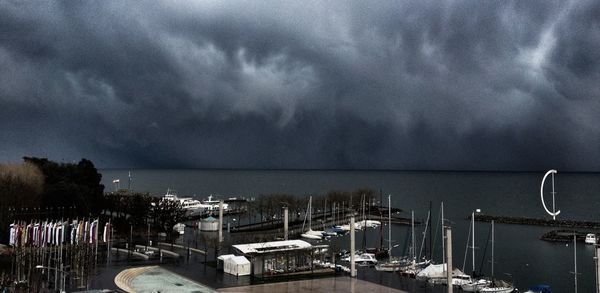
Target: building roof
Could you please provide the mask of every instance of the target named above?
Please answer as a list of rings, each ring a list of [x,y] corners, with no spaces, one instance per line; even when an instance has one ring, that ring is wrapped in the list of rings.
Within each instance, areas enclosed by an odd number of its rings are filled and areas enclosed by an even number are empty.
[[[246,264],[250,264],[250,262],[246,257],[242,256],[234,256],[236,257],[232,257],[225,260],[225,262],[230,263],[234,263],[238,265]]]
[[[284,241],[279,241],[256,243],[245,244],[231,245],[235,248],[244,254],[258,254],[285,251],[301,250],[313,247],[310,243],[302,240],[286,240]]]
[[[229,258],[235,257],[235,255],[231,254],[224,254],[226,255],[222,255],[218,256],[218,259],[223,260],[225,260]]]

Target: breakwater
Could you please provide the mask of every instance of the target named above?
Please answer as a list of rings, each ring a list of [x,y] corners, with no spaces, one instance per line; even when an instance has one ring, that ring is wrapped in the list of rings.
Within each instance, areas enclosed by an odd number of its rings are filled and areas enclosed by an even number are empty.
[[[589,232],[584,231],[562,230],[554,230],[544,233],[540,238],[541,240],[553,242],[573,242],[573,235],[577,235],[576,236],[577,241],[583,242],[585,240],[586,236]]]
[[[567,220],[569,219],[554,220],[547,218],[516,217],[502,216],[497,216],[484,214],[478,213],[480,214],[475,214],[475,221],[486,222],[491,222],[492,220],[496,223],[510,224],[553,227],[572,228],[600,229],[600,222],[589,221]],[[466,217],[469,220],[471,220],[471,214]]]

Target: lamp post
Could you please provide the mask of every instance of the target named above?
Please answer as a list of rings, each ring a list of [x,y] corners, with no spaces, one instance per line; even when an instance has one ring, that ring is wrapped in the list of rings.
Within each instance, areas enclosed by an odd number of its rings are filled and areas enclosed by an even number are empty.
[[[472,217],[471,215],[472,223],[472,247],[472,276],[475,277],[475,230],[474,226],[475,220],[475,213],[479,213],[482,211],[479,209],[477,209],[472,211]]]

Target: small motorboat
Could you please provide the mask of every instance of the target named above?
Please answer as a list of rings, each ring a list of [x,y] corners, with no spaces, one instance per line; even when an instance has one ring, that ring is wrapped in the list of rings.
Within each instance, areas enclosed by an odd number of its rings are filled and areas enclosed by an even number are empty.
[[[376,265],[378,262],[374,254],[368,253],[360,253],[362,254],[357,254],[354,259],[354,263],[364,265]],[[346,256],[348,257],[342,258],[343,261],[350,261],[350,256]]]
[[[504,281],[500,280],[493,280],[489,286],[480,289],[479,292],[486,293],[509,293],[514,291],[514,287],[510,284]]]

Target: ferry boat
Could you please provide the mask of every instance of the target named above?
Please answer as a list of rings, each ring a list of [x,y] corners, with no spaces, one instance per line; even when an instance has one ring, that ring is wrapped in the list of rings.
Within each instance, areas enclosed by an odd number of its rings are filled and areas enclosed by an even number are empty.
[[[218,211],[220,202],[219,200],[213,200],[213,196],[211,194],[208,198],[208,200],[199,201],[190,197],[178,197],[172,190],[168,189],[166,194],[163,196],[162,200],[174,201],[178,201],[180,203],[184,210],[195,212],[196,211]],[[228,204],[223,202],[223,209],[224,211],[228,210]]]
[[[192,198],[179,198],[172,190],[168,189],[166,194],[163,196],[162,200],[169,201],[178,201],[185,210],[195,210],[203,208],[201,202]]]

